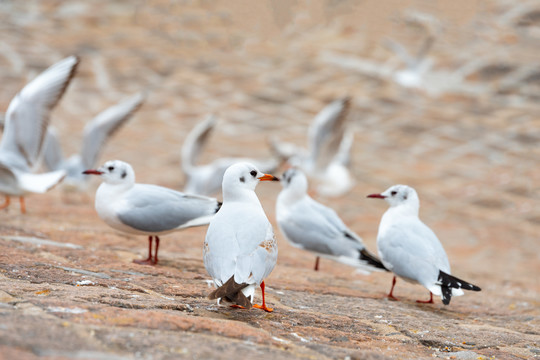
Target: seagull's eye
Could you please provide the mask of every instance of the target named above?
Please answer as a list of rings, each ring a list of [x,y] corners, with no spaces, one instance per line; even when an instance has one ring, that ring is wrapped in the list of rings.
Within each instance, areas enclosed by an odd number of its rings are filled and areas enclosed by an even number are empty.
[[[108,169],[111,173],[114,169],[114,166],[109,166]]]
[[[391,194],[393,196],[395,196],[397,193],[397,191],[392,191]]]
[[[249,173],[254,177],[257,175],[257,171],[253,170]]]

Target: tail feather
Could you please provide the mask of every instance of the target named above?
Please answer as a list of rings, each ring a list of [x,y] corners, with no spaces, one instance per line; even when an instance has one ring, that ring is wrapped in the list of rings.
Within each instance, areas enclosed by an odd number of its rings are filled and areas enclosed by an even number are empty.
[[[451,275],[446,273],[442,271],[439,271],[438,284],[441,288],[441,295],[443,304],[448,305],[450,302],[452,294],[452,289],[460,289],[474,291],[481,291],[481,288]]]
[[[252,306],[251,301],[245,296],[241,290],[250,285],[246,283],[239,284],[234,281],[234,274],[230,279],[221,286],[208,295],[208,299],[216,299],[220,298],[225,301],[232,302],[245,308],[249,310]]]
[[[359,251],[359,259],[366,262],[370,265],[376,268],[388,271],[379,259],[365,249],[363,249]]]

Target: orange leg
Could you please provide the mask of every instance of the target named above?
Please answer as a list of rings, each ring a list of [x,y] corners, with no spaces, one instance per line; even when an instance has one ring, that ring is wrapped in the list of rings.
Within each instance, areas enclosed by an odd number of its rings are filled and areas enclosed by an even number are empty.
[[[148,239],[149,243],[148,252],[148,258],[146,259],[134,259],[133,262],[138,264],[149,265],[155,265],[157,262],[157,247],[156,250],[156,261],[155,263],[152,259],[152,244],[153,236],[149,236]],[[158,240],[155,241],[158,243]]]
[[[0,210],[6,208],[10,205],[10,196],[6,195],[5,196],[5,200],[4,205],[3,203],[0,207]]]
[[[232,308],[235,308],[244,309],[246,308],[240,305],[234,304],[229,306]]]
[[[390,299],[395,301],[399,301],[400,300],[393,296],[393,292],[396,282],[396,276],[393,277],[392,286],[390,292],[387,296]]]
[[[418,300],[415,302],[420,303],[430,304],[434,303],[433,299],[433,295],[430,291],[430,299],[428,300]]]
[[[254,304],[253,307],[269,312],[273,312],[273,309],[266,306],[265,299],[265,285],[264,280],[260,285],[262,292],[262,305],[260,305]]]
[[[20,206],[20,210],[22,214],[26,214],[25,200],[23,196],[20,196],[19,198]]]
[[[317,255],[314,269],[316,271],[320,270],[319,269],[319,263],[320,257],[318,256]]]

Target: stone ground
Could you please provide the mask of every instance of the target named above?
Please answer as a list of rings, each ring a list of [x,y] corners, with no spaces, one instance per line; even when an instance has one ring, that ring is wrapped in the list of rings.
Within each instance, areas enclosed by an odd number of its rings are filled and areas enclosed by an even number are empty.
[[[207,228],[191,229],[163,237],[159,267],[134,265],[131,260],[145,256],[146,238],[120,235],[100,221],[93,208],[93,194],[99,183],[95,178],[86,193],[68,193],[59,188],[47,194],[27,197],[28,215],[20,215],[17,202],[0,213],[0,359],[207,359],[234,358],[361,359],[446,358],[469,359],[524,359],[540,357],[540,167],[539,2],[479,1],[427,2],[419,1],[238,1],[0,1],[0,110],[5,110],[15,93],[41,70],[70,53],[82,57],[78,73],[52,117],[67,154],[77,151],[84,124],[101,110],[128,95],[145,89],[149,95],[144,107],[107,147],[101,160],[117,158],[133,164],[139,181],[181,189],[184,180],[179,166],[179,149],[188,130],[211,111],[222,118],[203,159],[207,161],[226,155],[268,156],[267,136],[273,135],[304,145],[306,129],[314,114],[333,98],[347,94],[353,98],[352,125],[356,133],[351,168],[358,183],[347,197],[319,200],[333,207],[373,251],[379,219],[387,206],[364,196],[402,182],[416,187],[422,200],[421,217],[438,235],[447,250],[455,274],[482,287],[482,291],[453,299],[450,306],[417,304],[414,300],[428,297],[426,289],[399,281],[396,290],[399,303],[384,298],[392,282],[389,274],[360,275],[347,266],[322,259],[320,272],[312,271],[314,256],[290,247],[278,231],[279,262],[267,281],[268,301],[274,312],[246,311],[220,307],[205,298],[211,289],[202,261],[202,242]],[[392,79],[401,62],[382,44],[388,36],[415,53],[421,44],[426,28],[404,21],[412,10],[438,18],[429,26],[438,38],[428,56],[435,61],[421,89],[403,88]],[[271,221],[275,223],[274,202],[281,186],[262,183],[257,190]]]

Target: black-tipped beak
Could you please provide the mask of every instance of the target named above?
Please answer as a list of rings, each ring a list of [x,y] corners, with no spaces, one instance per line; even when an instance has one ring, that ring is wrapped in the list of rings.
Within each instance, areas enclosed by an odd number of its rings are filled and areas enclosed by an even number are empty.
[[[258,178],[261,181],[280,181],[279,178],[276,177],[272,175],[268,174],[264,174],[264,175]]]
[[[387,197],[381,194],[371,194],[366,197],[368,198],[375,198],[384,199]]]
[[[104,173],[102,172],[97,170],[89,169],[91,170],[86,170],[82,172],[82,174],[89,175],[101,175]]]

